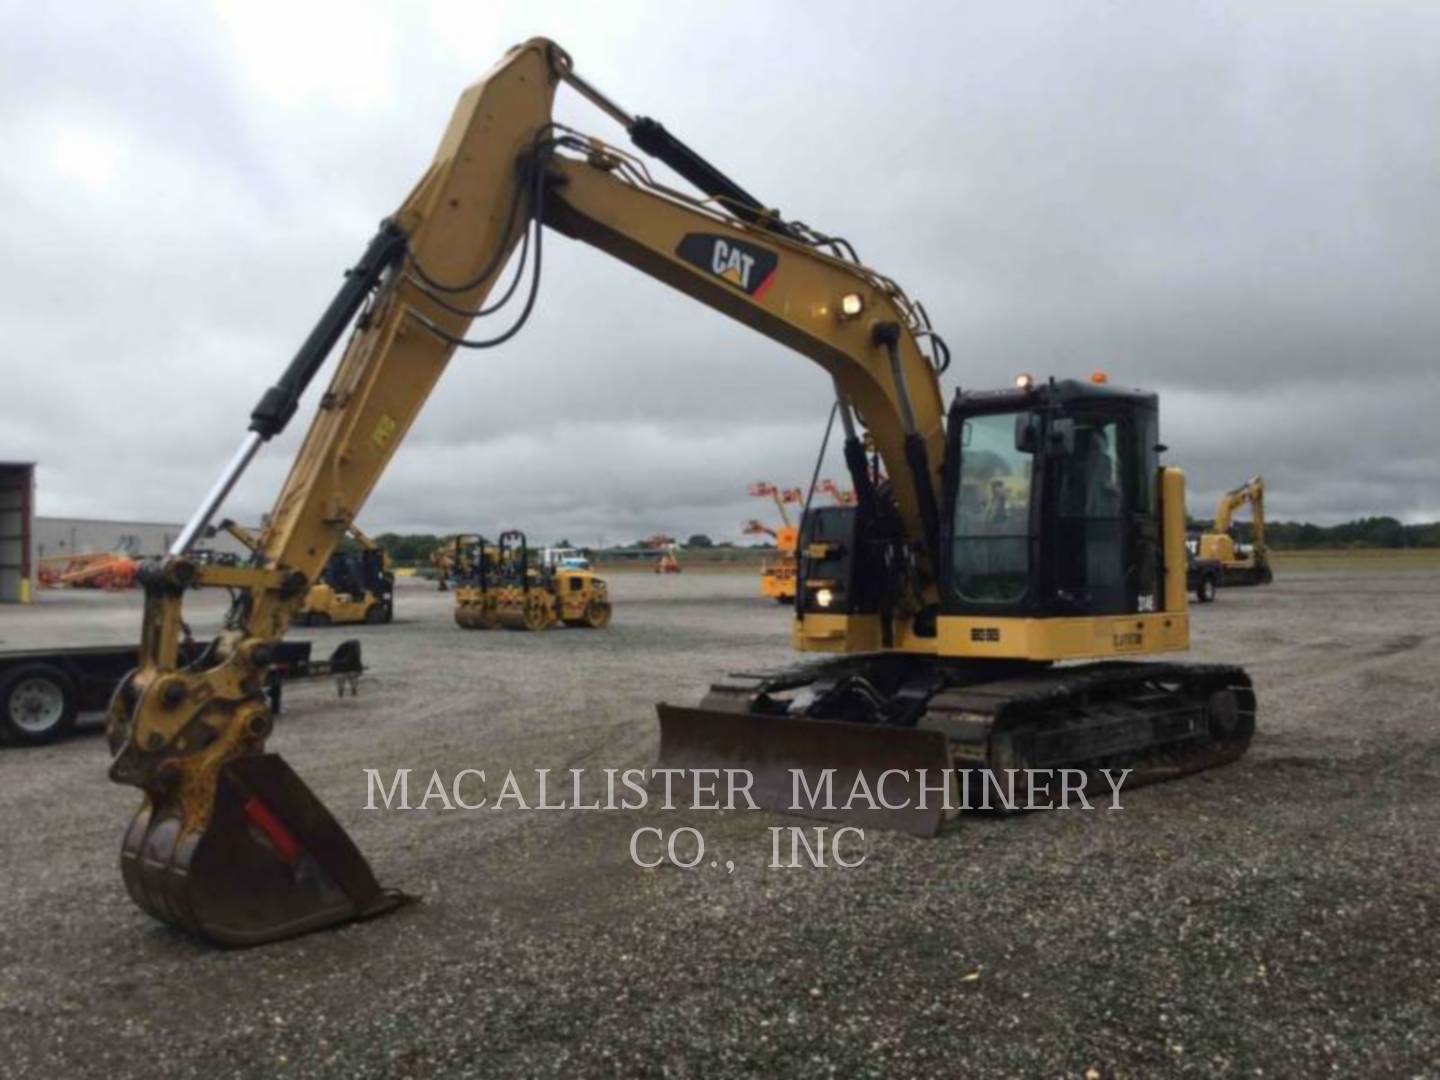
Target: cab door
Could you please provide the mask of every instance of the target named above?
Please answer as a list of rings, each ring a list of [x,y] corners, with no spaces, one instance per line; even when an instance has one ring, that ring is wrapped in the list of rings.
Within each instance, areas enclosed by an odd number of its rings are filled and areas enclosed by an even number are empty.
[[[1127,591],[1130,611],[1144,613],[1160,610],[1163,606],[1162,587],[1163,548],[1159,475],[1158,415],[1154,410],[1141,409],[1126,418],[1123,429],[1131,450],[1127,456],[1127,482],[1130,553],[1127,568]]]
[[[1082,412],[1061,419],[1063,438],[1057,440],[1053,581],[1058,610],[1079,615],[1131,614],[1156,610],[1158,604],[1160,533],[1155,414],[1141,410],[1121,412]]]

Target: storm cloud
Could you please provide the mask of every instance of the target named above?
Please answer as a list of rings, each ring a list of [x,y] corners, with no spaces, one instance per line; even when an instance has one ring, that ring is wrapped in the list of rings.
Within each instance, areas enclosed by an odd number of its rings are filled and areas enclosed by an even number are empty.
[[[423,170],[459,93],[515,42],[543,33],[566,45],[581,72],[632,111],[657,117],[771,205],[855,243],[864,259],[922,299],[956,354],[945,387],[1004,385],[1019,371],[1070,377],[1103,367],[1116,382],[1159,390],[1168,459],[1188,470],[1192,512],[1207,517],[1220,491],[1263,471],[1272,516],[1330,522],[1386,512],[1410,521],[1440,518],[1440,442],[1431,429],[1440,396],[1436,168],[1440,158],[1440,9],[1425,3],[1168,4],[328,4],[7,4],[0,44],[0,198],[0,312],[6,332],[0,458],[39,461],[41,513],[164,520],[186,518],[243,434],[250,406],[286,362],[368,237]],[[743,493],[752,479],[797,486],[810,476],[830,400],[821,369],[593,251],[552,235],[536,315],[504,349],[457,357],[360,518],[369,530],[436,531],[522,526],[538,537],[615,542],[657,531],[739,538],[739,522],[764,508]],[[269,507],[305,424],[270,445],[231,501],[230,515],[252,520]],[[557,116],[620,143],[615,125],[562,87]]]

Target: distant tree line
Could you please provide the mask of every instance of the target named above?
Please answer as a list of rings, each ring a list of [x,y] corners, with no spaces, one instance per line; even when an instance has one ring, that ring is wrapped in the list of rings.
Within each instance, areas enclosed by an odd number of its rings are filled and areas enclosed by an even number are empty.
[[[1325,526],[1301,522],[1267,522],[1266,530],[1268,546],[1278,550],[1366,548],[1394,549],[1411,548],[1440,548],[1440,522],[1406,525],[1391,516],[1363,518],[1337,525]],[[398,566],[428,564],[432,553],[446,538],[432,534],[406,534],[384,533],[373,538]],[[688,536],[685,547],[699,549],[711,548],[730,549],[739,547],[770,548],[770,543],[740,545],[714,540],[702,533]],[[1235,523],[1235,533],[1240,541],[1250,541],[1250,522],[1246,520]],[[647,547],[645,539],[616,545],[615,550],[635,550]],[[1191,520],[1191,532],[1199,532],[1209,527],[1210,522]],[[562,539],[555,546],[565,547],[578,546]],[[345,546],[353,549],[353,541],[346,539]]]
[[[1363,518],[1333,526],[1327,526],[1298,522],[1266,522],[1266,545],[1277,550],[1368,548],[1392,549],[1413,548],[1440,548],[1440,522],[1406,525],[1392,517],[1381,516]],[[1247,543],[1251,537],[1251,523],[1247,520],[1235,523],[1236,536]],[[1209,522],[1192,522],[1191,531],[1204,531]]]
[[[420,565],[429,563],[433,552],[449,538],[433,534],[399,534],[386,532],[373,537],[376,544],[398,565]],[[703,534],[693,534],[685,542],[685,547],[730,549],[738,546],[729,542],[715,541]],[[615,550],[631,550],[648,549],[647,540],[639,539],[630,543],[614,545]],[[581,545],[572,544],[567,538],[552,544],[558,547],[578,547],[588,552],[594,550]],[[341,550],[356,552],[359,546],[348,537],[341,543]],[[750,547],[774,547],[769,543],[744,545]],[[552,546],[531,540],[535,547]]]
[[[431,534],[406,534],[384,533],[373,538],[376,544],[397,564],[406,565],[428,563],[433,553],[447,538]]]

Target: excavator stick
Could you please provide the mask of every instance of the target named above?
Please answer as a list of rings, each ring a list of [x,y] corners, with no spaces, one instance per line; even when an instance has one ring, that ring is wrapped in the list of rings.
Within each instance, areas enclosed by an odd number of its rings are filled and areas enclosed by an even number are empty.
[[[211,818],[202,829],[186,832],[179,801],[150,793],[130,825],[122,844],[121,869],[128,892],[139,907],[162,921],[225,947],[247,947],[288,938],[340,923],[382,915],[413,899],[400,891],[381,887],[353,841],[320,801],[277,754],[262,754],[233,758],[219,770]]]
[[[673,706],[657,704],[661,736],[658,768],[693,770],[733,770],[750,775],[750,796],[761,809],[928,837],[936,835],[945,819],[945,784],[950,782],[952,763],[946,737],[942,732],[900,727]]]

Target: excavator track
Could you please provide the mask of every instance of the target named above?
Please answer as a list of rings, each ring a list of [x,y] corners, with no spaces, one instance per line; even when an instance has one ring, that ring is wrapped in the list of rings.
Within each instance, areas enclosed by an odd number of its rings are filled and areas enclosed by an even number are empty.
[[[1133,769],[1132,786],[1171,778],[1236,760],[1246,752],[1255,727],[1255,695],[1247,673],[1231,665],[1110,662],[1053,668],[1042,674],[949,688],[931,699],[917,726],[945,733],[956,761],[996,769]]]
[[[881,656],[850,658],[765,673],[735,675],[712,688],[697,710],[660,705],[661,767],[745,769],[754,777],[755,799],[765,808],[933,836],[949,815],[942,797],[923,797],[917,780],[908,780],[905,799],[892,784],[893,810],[868,805],[833,815],[796,802],[795,770],[803,771],[810,791],[829,769],[834,790],[849,791],[861,773],[871,791],[887,771],[927,771],[931,784],[943,769],[1001,774],[1006,770],[1084,770],[1088,787],[1110,790],[1099,778],[1101,770],[1129,770],[1127,788],[1167,780],[1234,761],[1244,754],[1254,733],[1256,702],[1250,679],[1242,669],[1230,665],[1112,662],[1057,667],[907,660]]]

